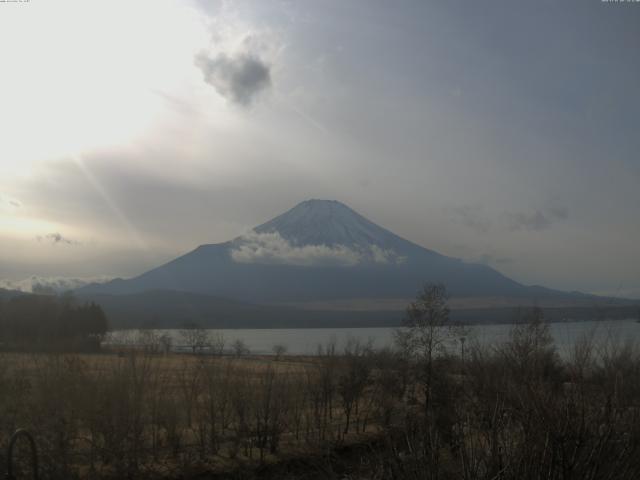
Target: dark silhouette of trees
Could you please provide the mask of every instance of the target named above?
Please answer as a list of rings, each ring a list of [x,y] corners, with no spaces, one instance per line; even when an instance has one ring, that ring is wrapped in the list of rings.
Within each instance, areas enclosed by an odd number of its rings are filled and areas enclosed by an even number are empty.
[[[60,296],[48,295],[22,295],[11,298],[0,304],[0,345],[6,349],[47,349],[62,346],[83,349],[97,349],[108,329],[108,321],[101,307],[93,303],[78,304],[69,292]]]

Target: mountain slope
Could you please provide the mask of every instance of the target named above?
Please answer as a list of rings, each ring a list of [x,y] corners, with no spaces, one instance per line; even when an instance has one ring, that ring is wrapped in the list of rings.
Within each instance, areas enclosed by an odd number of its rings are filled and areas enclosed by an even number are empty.
[[[373,223],[340,202],[323,200],[308,200],[277,217],[257,227],[248,234],[225,243],[204,245],[164,265],[129,280],[118,279],[106,284],[88,286],[79,291],[87,293],[127,294],[162,289],[221,296],[246,301],[265,303],[293,301],[312,301],[351,298],[383,298],[412,297],[424,282],[442,282],[454,296],[496,296],[523,297],[561,294],[553,291],[543,292],[519,284],[486,265],[474,264],[445,256],[412,243]]]
[[[209,328],[291,328],[322,327],[379,327],[400,325],[406,305],[400,302],[390,308],[378,309],[375,304],[366,303],[366,309],[352,310],[337,309],[329,310],[313,306],[304,310],[289,307],[258,305],[195,293],[163,290],[155,290],[135,294],[119,295],[97,294],[84,294],[78,297],[80,301],[95,301],[105,310],[111,328],[179,328],[187,324],[196,324]],[[544,309],[545,318],[549,321],[561,321],[566,318],[583,319],[598,319],[633,318],[637,313],[637,306],[627,305],[605,305],[595,310],[592,305],[586,304],[582,306],[557,307],[549,306]],[[477,308],[467,308],[463,305],[457,305],[453,301],[451,318],[454,322],[467,323],[508,323],[522,317],[523,311],[517,306],[509,306]]]
[[[16,290],[11,290],[0,288],[0,300],[7,300],[9,299],[18,296],[23,295],[26,293]]]
[[[299,309],[276,306],[256,305],[202,294],[164,290],[155,290],[134,294],[119,295],[99,294],[83,294],[78,298],[82,301],[94,301],[105,310],[111,328],[180,328],[187,324],[195,324],[209,328],[286,328],[329,327],[394,326],[399,324],[402,315],[401,311],[373,311],[345,312],[305,311],[302,315]]]
[[[337,201],[327,200],[308,200],[297,205],[283,214],[253,229],[258,233],[270,233],[275,232],[294,245],[326,245],[332,247],[342,245],[353,248],[367,248],[374,245],[384,249],[396,249],[400,251],[413,251],[422,250],[431,254],[435,253],[412,243],[373,223],[347,206]]]

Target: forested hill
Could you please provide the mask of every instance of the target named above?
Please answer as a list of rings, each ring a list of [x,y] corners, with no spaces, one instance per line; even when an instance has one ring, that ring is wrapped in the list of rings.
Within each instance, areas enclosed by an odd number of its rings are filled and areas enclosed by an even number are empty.
[[[75,349],[97,349],[102,338],[109,328],[107,318],[100,306],[92,302],[80,303],[76,301],[69,295],[56,296],[51,295],[16,294],[0,297],[0,344],[3,349],[46,349],[58,347],[67,347]]]

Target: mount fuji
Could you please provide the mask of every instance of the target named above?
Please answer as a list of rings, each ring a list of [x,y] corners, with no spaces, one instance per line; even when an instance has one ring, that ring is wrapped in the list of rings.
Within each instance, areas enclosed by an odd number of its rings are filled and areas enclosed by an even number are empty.
[[[81,293],[131,294],[154,290],[169,290],[219,296],[244,301],[263,303],[320,301],[355,298],[364,299],[412,298],[425,282],[442,282],[453,296],[531,296],[554,292],[521,285],[486,265],[471,263],[445,256],[404,239],[370,221],[337,200],[307,200],[281,215],[255,228],[247,234],[225,243],[201,245],[187,254],[132,279],[117,279],[105,284],[94,284],[80,289]]]
[[[397,325],[407,304],[426,282],[443,283],[451,294],[452,319],[463,322],[508,322],[521,313],[519,308],[534,305],[545,307],[545,316],[551,320],[600,316],[628,318],[632,307],[628,301],[608,299],[574,292],[568,293],[537,286],[524,286],[486,265],[467,262],[440,254],[404,239],[370,221],[340,202],[325,200],[307,200],[277,217],[228,242],[203,245],[184,255],[134,278],[113,280],[107,283],[89,285],[75,291],[81,298],[102,304],[113,327],[175,327],[187,323],[196,323],[210,327],[239,328],[372,326]]]

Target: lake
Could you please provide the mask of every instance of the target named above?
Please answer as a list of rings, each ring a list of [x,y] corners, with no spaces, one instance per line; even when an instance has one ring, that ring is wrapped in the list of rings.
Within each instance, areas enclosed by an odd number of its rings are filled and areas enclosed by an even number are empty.
[[[375,349],[392,345],[394,328],[310,328],[306,329],[222,329],[208,330],[212,334],[223,334],[227,350],[235,340],[241,339],[253,354],[271,354],[274,345],[285,345],[289,354],[304,355],[315,354],[319,345],[326,345],[333,342],[337,344],[337,351],[341,350],[350,338],[366,342],[371,341]],[[561,355],[566,356],[570,351],[576,340],[592,334],[596,345],[636,343],[640,340],[640,324],[633,319],[625,320],[595,321],[550,323],[550,329],[557,348]],[[477,342],[482,345],[498,345],[508,340],[513,324],[497,324],[495,325],[478,325],[466,327],[466,346]],[[114,345],[132,345],[139,344],[137,330],[121,330],[112,332],[105,344]],[[173,330],[153,330],[158,335],[168,334],[172,339],[173,349],[177,351],[187,351],[179,329]]]

